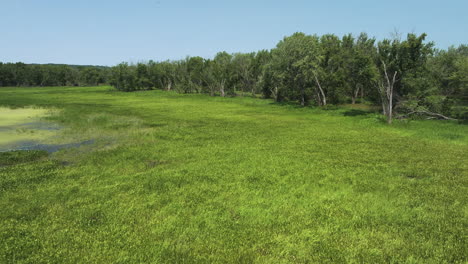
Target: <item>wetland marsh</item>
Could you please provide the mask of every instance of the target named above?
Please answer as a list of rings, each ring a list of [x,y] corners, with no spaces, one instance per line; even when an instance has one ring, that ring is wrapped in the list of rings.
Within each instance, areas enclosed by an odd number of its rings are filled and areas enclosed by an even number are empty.
[[[184,263],[217,262],[227,263],[252,262],[270,263],[313,262],[419,262],[423,263],[462,262],[467,260],[468,127],[449,121],[397,121],[391,126],[385,125],[381,116],[360,106],[358,116],[351,107],[338,107],[332,110],[296,107],[253,98],[224,98],[156,91],[121,93],[105,87],[57,87],[23,88],[0,88],[0,106],[25,111],[8,110],[18,121],[3,117],[2,126],[19,126],[40,120],[47,110],[41,110],[39,115],[30,115],[31,109],[60,109],[44,119],[61,130],[39,130],[33,133],[58,133],[57,138],[48,142],[48,137],[37,139],[47,143],[79,142],[95,138],[92,144],[60,150],[49,155],[39,152],[2,154],[0,160],[8,166],[0,166],[0,262],[34,263],[41,262],[135,262]]]

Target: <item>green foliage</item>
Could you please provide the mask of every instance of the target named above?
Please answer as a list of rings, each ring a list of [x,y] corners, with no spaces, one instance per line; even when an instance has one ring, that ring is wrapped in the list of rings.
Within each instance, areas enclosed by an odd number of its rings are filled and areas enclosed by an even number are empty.
[[[140,84],[138,77],[136,73],[137,72],[135,68],[128,65],[129,64],[124,62],[112,68],[112,77],[110,83],[112,85],[117,89],[123,91],[134,91],[140,89]]]
[[[231,81],[233,86],[238,88],[235,90],[240,90],[243,94],[246,92],[250,92],[254,96],[257,94],[255,82],[257,81],[257,76],[259,73],[259,69],[254,69],[254,67],[261,67],[261,65],[255,65],[255,53],[249,53],[245,54],[241,53],[233,54],[232,61],[232,73]]]
[[[395,85],[395,90],[396,96],[394,100],[408,96],[418,97],[420,98],[432,94],[432,86],[430,74],[427,68],[427,61],[433,51],[433,43],[424,43],[427,34],[421,34],[419,37],[414,34],[408,34],[406,40],[401,40],[397,38],[390,40],[388,39],[378,42],[378,55],[376,58],[376,64],[381,73],[382,78],[384,78],[383,67],[382,63],[385,63],[389,73],[397,72],[397,77]]]
[[[230,75],[231,64],[232,56],[226,52],[218,52],[213,60],[212,68],[214,85],[219,89],[220,95],[224,97],[228,93],[233,94],[234,92],[233,87],[229,87],[227,84],[231,76]]]
[[[17,63],[0,63],[0,86],[79,86],[85,86],[102,84],[107,82],[108,68],[93,66],[76,66],[52,64],[42,64],[44,65]]]
[[[446,51],[437,51],[436,55],[428,63],[432,75],[437,87],[439,87],[439,93],[446,97],[447,101],[451,101],[452,106],[449,111],[452,113],[450,115],[460,119],[468,119],[468,49],[468,45],[461,45],[457,48],[451,47]]]
[[[313,103],[319,106],[324,106],[328,103],[336,104],[364,102],[382,103],[383,98],[379,87],[387,82],[383,64],[385,64],[390,78],[396,71],[392,103],[385,104],[394,111],[403,111],[410,101],[416,101],[417,105],[440,110],[453,117],[464,118],[467,101],[467,49],[463,45],[457,49],[451,48],[447,51],[435,51],[431,42],[425,43],[426,34],[408,34],[406,39],[385,39],[379,42],[363,33],[356,37],[350,34],[341,37],[331,34],[313,36],[298,32],[281,40],[275,48],[254,53],[241,53],[229,54],[221,51],[212,59],[204,59],[200,57],[188,57],[182,60],[158,62],[151,61],[146,64],[126,65],[123,70],[122,65],[115,66],[111,83],[120,90],[130,91],[154,89],[174,90],[181,93],[204,93],[212,95],[229,96],[251,94],[255,98],[259,92],[266,98],[272,98],[279,102],[297,101],[302,105]],[[431,98],[448,97],[443,103],[430,102]],[[390,110],[384,110],[385,115]]]
[[[340,103],[341,95],[344,95],[343,90],[346,76],[343,73],[345,65],[343,65],[344,51],[342,48],[342,43],[339,37],[333,34],[327,34],[320,37],[320,45],[322,50],[322,54],[323,58],[320,64],[321,73],[322,85],[323,86],[328,98],[329,98],[332,104]]]
[[[289,37],[285,37],[277,46],[272,52],[271,66],[270,67],[272,77],[275,81],[277,92],[277,98],[286,98],[290,100],[298,100],[301,105],[306,105],[312,96],[315,80],[314,76],[318,75],[318,66],[320,62],[320,56],[317,36],[309,36],[302,33],[296,33]]]
[[[427,61],[433,52],[433,43],[424,43],[427,34],[421,34],[419,37],[414,34],[408,34],[406,40],[402,40],[398,37],[391,39],[385,39],[377,43],[377,52],[375,58],[375,62],[380,73],[380,75],[376,82],[376,86],[379,91],[383,112],[387,119],[387,123],[392,123],[394,112],[402,103],[409,99],[414,99],[419,100],[434,93],[431,80],[427,66]]]
[[[0,168],[0,263],[243,263],[463,263],[467,262],[468,146],[468,127],[451,122],[422,121],[396,122],[391,127],[379,122],[379,116],[366,106],[356,105],[352,108],[335,106],[329,110],[275,103],[246,97],[226,98],[158,91],[144,91],[137,93],[120,93],[105,87],[44,87],[40,88],[0,88],[0,104],[18,106],[32,104],[63,109],[50,119],[59,121],[70,137],[93,135],[97,142],[88,149],[71,149],[54,153],[48,158]]]
[[[378,70],[373,61],[376,51],[374,46],[375,40],[370,38],[362,32],[356,40],[351,34],[350,34],[343,37],[342,44],[342,50],[341,54],[342,66],[339,68],[343,79],[341,86],[345,89],[343,94],[349,96],[354,104],[358,96],[360,96],[362,100],[366,94],[368,99],[374,92],[375,88],[374,86],[375,82],[378,77]],[[342,100],[337,100],[338,102],[342,102]]]
[[[279,102],[297,102],[303,106],[310,104],[321,106],[361,102],[371,102],[375,104],[382,104],[382,110],[390,121],[394,111],[403,111],[410,101],[415,101],[418,106],[433,109],[442,109],[443,113],[459,119],[466,119],[468,106],[468,48],[465,44],[457,48],[452,47],[447,50],[435,50],[433,42],[426,42],[426,34],[408,34],[405,39],[396,38],[377,41],[363,33],[357,36],[349,34],[339,37],[333,34],[326,34],[321,36],[298,33],[283,38],[274,49],[250,53],[234,53],[218,52],[213,59],[205,59],[201,57],[187,57],[181,60],[169,61],[151,61],[134,64],[122,63],[111,68],[86,66],[48,65],[27,65],[23,63],[0,63],[0,86],[50,86],[65,85],[72,86],[97,85],[107,83],[122,91],[134,91],[158,89],[183,93],[202,93],[211,95],[234,96],[250,94],[254,97],[272,98]],[[384,89],[393,86],[391,100],[385,98]],[[389,85],[386,74],[391,80],[395,72],[395,80],[393,85]],[[435,98],[445,98],[443,102],[430,102]]]

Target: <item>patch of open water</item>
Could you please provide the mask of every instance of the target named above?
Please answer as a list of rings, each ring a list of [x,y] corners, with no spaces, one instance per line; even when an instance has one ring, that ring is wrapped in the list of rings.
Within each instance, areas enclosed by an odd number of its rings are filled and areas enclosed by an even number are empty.
[[[87,140],[85,141],[62,144],[42,144],[35,141],[26,141],[16,142],[13,147],[1,149],[3,148],[0,147],[0,152],[5,152],[19,150],[40,150],[45,151],[49,153],[53,153],[63,149],[74,148],[82,146],[94,144],[95,140]]]
[[[19,150],[42,150],[51,153],[64,149],[80,147],[80,146],[93,144],[95,140],[89,140],[60,144],[45,144],[44,142],[50,141],[62,128],[60,125],[50,122],[40,120],[40,118],[46,114],[46,110],[44,109],[27,108],[15,109],[4,108],[0,107],[0,152],[3,152]]]

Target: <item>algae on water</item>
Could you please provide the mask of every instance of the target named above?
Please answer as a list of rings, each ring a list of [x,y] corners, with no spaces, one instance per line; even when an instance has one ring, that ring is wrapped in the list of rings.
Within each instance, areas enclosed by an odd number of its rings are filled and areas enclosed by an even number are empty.
[[[19,108],[15,109],[0,107],[0,151],[5,151],[13,148],[23,142],[41,142],[53,136],[58,131],[58,126],[40,120],[41,118],[46,116],[50,113],[50,109],[32,108]]]

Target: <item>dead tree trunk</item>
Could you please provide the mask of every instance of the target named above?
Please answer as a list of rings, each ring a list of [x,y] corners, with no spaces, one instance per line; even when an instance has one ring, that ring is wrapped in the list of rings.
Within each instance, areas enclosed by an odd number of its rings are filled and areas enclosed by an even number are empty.
[[[446,120],[458,120],[438,113],[435,113],[423,110],[414,110],[416,111],[412,111],[404,115],[397,116],[396,118],[400,118],[400,119],[409,117],[412,115],[416,114],[430,116],[428,119],[434,118]]]
[[[393,97],[394,85],[396,81],[397,71],[394,72],[391,80],[386,66],[386,65],[384,61],[382,61],[383,68],[384,74],[384,80],[380,81],[378,85],[379,93],[381,97],[383,112],[384,114],[387,118],[387,123],[390,124],[392,123],[393,113]]]
[[[315,90],[315,96],[314,96],[317,103],[317,105],[321,106],[322,105],[322,101],[320,97],[320,93],[317,87]]]
[[[318,95],[319,105],[325,106],[327,104],[326,99],[325,93],[324,92],[322,88],[318,79],[317,75],[314,72],[315,83],[316,81],[317,87],[320,93],[316,94]]]

